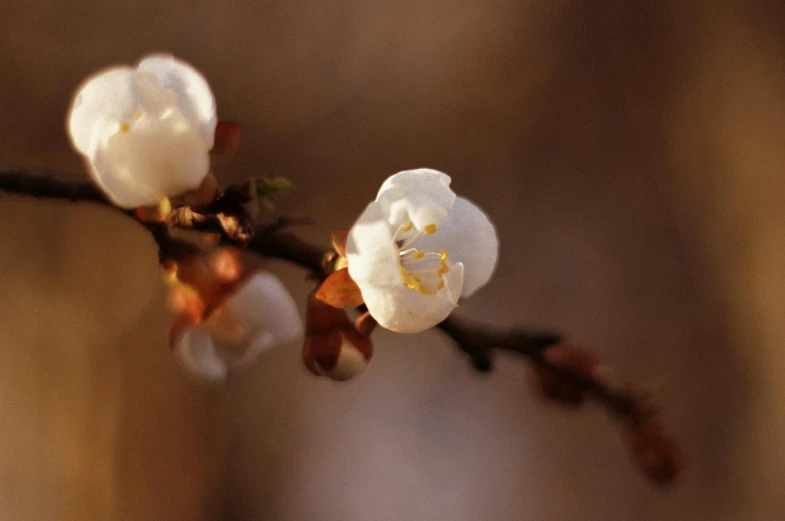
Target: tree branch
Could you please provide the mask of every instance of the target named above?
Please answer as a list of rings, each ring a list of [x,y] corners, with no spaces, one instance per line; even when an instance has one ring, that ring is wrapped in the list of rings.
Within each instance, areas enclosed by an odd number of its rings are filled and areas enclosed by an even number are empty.
[[[320,278],[325,277],[334,254],[329,250],[305,241],[296,235],[285,230],[285,221],[255,230],[248,230],[250,237],[239,238],[227,230],[219,215],[202,214],[188,207],[181,207],[171,212],[164,223],[150,223],[140,220],[133,211],[124,210],[113,205],[92,181],[49,170],[14,167],[0,169],[0,191],[43,199],[59,199],[74,202],[89,202],[111,207],[132,218],[148,229],[158,245],[161,260],[178,257],[183,251],[191,251],[189,243],[170,237],[167,224],[183,229],[205,232],[222,233],[224,242],[241,245],[263,256],[278,258],[293,263],[310,271]],[[490,371],[492,367],[492,353],[494,349],[512,352],[577,383],[618,414],[625,415],[631,410],[630,399],[610,390],[597,381],[577,372],[553,365],[542,356],[543,349],[561,341],[560,335],[549,332],[535,332],[522,329],[500,329],[457,315],[453,315],[438,325],[470,359],[478,371]]]
[[[72,202],[86,202],[99,204],[115,210],[135,220],[148,230],[156,243],[159,251],[159,259],[162,264],[168,258],[178,258],[183,254],[193,250],[193,246],[186,242],[171,237],[168,228],[165,224],[146,222],[140,219],[134,212],[117,207],[105,197],[103,193],[97,185],[91,181],[73,175],[46,169],[39,169],[19,167],[5,167],[0,169],[0,190],[12,194],[27,196],[42,199],[66,200]]]
[[[330,250],[310,243],[285,230],[285,220],[262,228],[254,224],[240,206],[234,213],[200,213],[188,207],[177,208],[170,213],[163,222],[151,223],[141,220],[135,212],[124,210],[113,205],[93,182],[44,169],[13,168],[0,168],[0,190],[14,194],[39,198],[97,203],[117,210],[139,222],[149,230],[158,245],[161,261],[194,251],[195,245],[170,237],[169,226],[201,232],[220,233],[223,242],[240,246],[264,256],[277,258],[290,262],[308,270],[320,279],[329,274],[331,264],[336,254]],[[645,418],[650,409],[634,393],[611,385],[593,373],[576,369],[568,364],[555,363],[545,355],[548,348],[561,342],[560,335],[545,331],[532,331],[519,328],[499,328],[453,314],[437,326],[454,341],[458,348],[468,355],[474,367],[480,371],[491,371],[494,350],[506,351],[527,359],[537,367],[592,396],[616,416],[625,420],[630,425],[639,425]]]
[[[20,167],[5,167],[0,169],[0,190],[11,193],[39,198],[62,199],[74,202],[90,202],[113,206],[93,182],[70,175],[46,169],[40,169]]]

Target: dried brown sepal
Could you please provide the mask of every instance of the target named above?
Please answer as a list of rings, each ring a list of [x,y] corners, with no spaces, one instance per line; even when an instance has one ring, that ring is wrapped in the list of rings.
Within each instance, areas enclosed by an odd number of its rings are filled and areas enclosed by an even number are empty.
[[[216,124],[214,145],[210,153],[211,163],[215,166],[223,166],[229,163],[235,156],[240,149],[241,143],[242,129],[238,123],[221,121]]]
[[[593,377],[600,366],[600,359],[593,353],[587,349],[570,344],[558,344],[546,349],[543,354],[546,360],[552,365],[573,371],[588,377]],[[586,397],[586,390],[583,386],[560,375],[547,367],[537,367],[536,371],[539,383],[540,389],[548,398],[566,405],[577,407],[582,405]]]
[[[663,485],[673,483],[683,474],[685,466],[685,459],[680,447],[675,443],[665,431],[660,421],[656,418],[647,418],[639,422],[627,426],[628,430],[625,434],[626,440],[631,457],[644,474],[653,482]]]
[[[349,231],[348,229],[333,229],[331,232],[332,241],[332,245],[335,251],[342,257],[346,257],[346,249],[345,249]]]
[[[244,215],[236,215],[224,213],[217,213],[216,217],[227,236],[241,244],[247,244],[253,237],[253,223],[246,219]]]
[[[327,277],[318,290],[316,294],[316,298],[336,308],[353,308],[363,304],[364,301],[359,287],[350,276],[348,272],[348,268],[343,268],[333,273]]]

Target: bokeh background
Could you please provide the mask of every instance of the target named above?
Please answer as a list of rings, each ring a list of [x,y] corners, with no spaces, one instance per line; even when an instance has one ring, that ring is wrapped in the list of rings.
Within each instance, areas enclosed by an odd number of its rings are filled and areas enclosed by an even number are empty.
[[[521,362],[501,356],[493,375],[479,376],[437,331],[404,337],[382,332],[376,336],[376,356],[364,376],[343,386],[314,378],[301,365],[298,345],[265,353],[257,367],[220,387],[202,386],[180,373],[165,342],[169,318],[152,240],[139,226],[103,208],[0,197],[0,520],[22,520],[521,520],[769,520],[785,518],[785,385],[785,174],[785,11],[778,1],[417,1],[95,0],[5,0],[0,9],[0,162],[84,171],[63,130],[70,95],[84,76],[113,63],[131,63],[150,51],[171,51],[197,66],[213,85],[221,118],[243,122],[245,146],[223,182],[264,174],[287,175],[301,188],[278,207],[285,214],[316,219],[302,234],[326,244],[330,228],[350,225],[387,175],[424,165],[451,173],[455,189],[486,208],[497,223],[503,252],[494,280],[459,311],[489,321],[554,327],[593,347],[633,382],[663,377],[666,418],[690,459],[685,480],[666,492],[646,483],[627,458],[617,429],[599,409],[571,413],[544,403],[532,393]],[[301,301],[309,289],[299,269],[270,261]]]

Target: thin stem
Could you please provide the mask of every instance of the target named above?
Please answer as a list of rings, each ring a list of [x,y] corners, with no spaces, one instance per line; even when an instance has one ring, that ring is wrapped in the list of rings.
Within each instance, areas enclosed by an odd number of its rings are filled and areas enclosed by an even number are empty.
[[[331,250],[312,244],[285,230],[286,221],[255,230],[253,223],[244,221],[246,216],[240,207],[234,214],[229,214],[229,225],[224,214],[201,214],[187,207],[177,209],[162,223],[142,222],[135,213],[114,206],[90,180],[76,178],[52,170],[13,167],[0,169],[0,190],[13,194],[45,199],[58,199],[76,202],[91,202],[111,207],[139,222],[150,232],[158,246],[161,261],[193,252],[196,247],[185,241],[171,238],[168,225],[200,232],[221,233],[224,242],[237,244],[261,255],[285,260],[308,270],[318,278],[325,278],[329,264],[335,255]],[[536,365],[547,369],[581,387],[617,415],[628,417],[635,414],[636,406],[633,398],[589,376],[549,362],[543,355],[545,348],[560,342],[561,338],[556,333],[494,327],[453,314],[437,326],[454,341],[458,348],[468,355],[474,367],[480,371],[489,371],[492,367],[493,350],[507,351],[526,358]]]

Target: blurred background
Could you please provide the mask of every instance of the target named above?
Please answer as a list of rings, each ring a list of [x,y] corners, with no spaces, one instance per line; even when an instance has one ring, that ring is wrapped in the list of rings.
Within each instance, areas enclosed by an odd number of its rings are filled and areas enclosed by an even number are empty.
[[[314,378],[302,367],[297,344],[264,354],[257,367],[219,387],[201,385],[181,373],[165,345],[169,319],[152,240],[139,226],[106,209],[0,196],[0,520],[9,520],[504,520],[768,520],[785,518],[785,385],[785,204],[785,11],[777,1],[401,1],[103,1],[7,0],[0,5],[0,163],[85,171],[65,136],[64,121],[71,94],[85,76],[112,63],[132,63],[151,51],[170,51],[194,64],[212,83],[221,117],[244,126],[244,147],[223,182],[268,174],[289,176],[300,189],[277,207],[284,215],[313,217],[316,223],[299,231],[326,245],[330,228],[349,226],[390,173],[423,165],[450,173],[455,190],[484,207],[498,225],[502,254],[494,280],[459,309],[469,316],[500,323],[553,327],[596,349],[631,382],[663,376],[665,417],[690,459],[684,481],[666,492],[647,484],[628,459],[617,429],[598,408],[573,413],[545,404],[532,393],[523,363],[501,356],[492,375],[477,375],[438,331],[405,337],[383,332],[376,335],[376,355],[363,377],[343,385]],[[300,269],[270,261],[302,302],[309,288]]]

